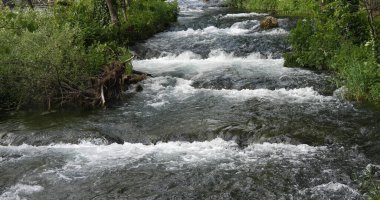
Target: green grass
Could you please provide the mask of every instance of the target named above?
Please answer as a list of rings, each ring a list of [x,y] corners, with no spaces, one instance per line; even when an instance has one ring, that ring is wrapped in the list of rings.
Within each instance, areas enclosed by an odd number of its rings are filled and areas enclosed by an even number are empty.
[[[313,0],[306,0],[302,1],[296,0],[230,0],[230,5],[234,7],[251,11],[260,12],[265,12],[270,13],[273,15],[279,16],[300,17],[312,16],[312,12],[317,5],[318,2]]]

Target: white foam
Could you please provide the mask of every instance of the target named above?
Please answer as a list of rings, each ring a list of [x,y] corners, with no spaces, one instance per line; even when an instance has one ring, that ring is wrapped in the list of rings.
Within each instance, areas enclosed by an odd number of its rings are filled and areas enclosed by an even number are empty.
[[[137,64],[145,61],[154,62],[167,61],[186,62],[191,60],[212,61],[223,62],[242,61],[251,62],[249,61],[264,59],[267,61],[269,59],[267,59],[259,53],[254,52],[249,55],[245,57],[236,57],[235,58],[234,53],[226,53],[225,51],[218,49],[214,49],[209,53],[208,58],[204,59],[198,54],[196,54],[190,51],[185,51],[182,53],[178,55],[172,54],[165,55],[161,57],[149,59],[147,60],[136,60],[133,62]],[[284,60],[282,59],[274,59],[277,60]]]
[[[34,193],[42,191],[44,189],[42,186],[36,185],[17,184],[16,184],[4,192],[0,197],[0,199],[5,200],[22,200],[26,199],[25,195],[29,195]]]
[[[149,59],[152,61],[158,60],[156,61],[164,60],[162,61],[173,60],[183,60],[181,61],[190,60],[198,60],[203,58],[198,54],[196,54],[190,51],[186,51],[178,55],[171,54],[158,58]]]
[[[328,199],[333,196],[337,198],[344,199],[360,199],[361,195],[358,191],[352,188],[347,185],[340,183],[332,182],[328,182],[330,183],[323,184],[310,188],[300,191],[301,194],[311,194],[311,198],[314,199]]]
[[[192,81],[180,78],[177,78],[174,86],[159,87],[155,86],[157,82],[162,83],[169,82],[174,78],[166,77],[156,77],[158,78],[151,79],[147,81],[145,87],[152,96],[153,100],[149,101],[147,105],[153,106],[162,104],[162,105],[173,102],[183,101],[190,97],[197,95],[207,95],[217,97],[221,97],[229,101],[236,102],[242,102],[250,99],[254,99],[274,101],[278,104],[285,103],[301,103],[318,104],[337,100],[334,97],[321,95],[311,87],[292,89],[278,89],[274,90],[264,89],[256,89],[252,90],[248,89],[239,90],[231,89],[223,89],[219,90],[215,89],[195,88],[192,85]]]
[[[203,29],[199,29],[195,30],[191,28],[186,29],[188,30],[179,31],[167,32],[160,34],[161,36],[165,34],[165,37],[177,37],[177,38],[193,36],[200,35],[200,36],[205,35],[244,35],[249,33],[255,30],[259,27],[259,22],[256,20],[248,20],[241,22],[237,22],[230,27],[228,28],[218,28],[214,26],[209,26]],[[260,35],[260,32],[255,33]]]
[[[202,12],[206,4],[204,2],[196,0],[179,0],[178,3],[179,3],[179,7],[181,12]],[[173,0],[169,0],[169,2],[173,2]]]
[[[314,103],[312,102],[318,103],[333,100],[333,97],[328,97],[321,95],[310,87],[304,88],[290,89],[288,90],[283,88],[274,90],[263,89],[247,90],[249,89],[239,90],[217,90],[213,92],[220,94],[226,98],[241,100],[245,100],[253,98],[259,98],[263,99],[276,100],[280,101],[284,103],[301,103],[305,102]]]
[[[245,20],[247,21],[238,22],[234,23],[231,27],[231,29],[235,28],[236,30],[236,28],[243,29],[255,29],[260,26],[259,21],[255,20]]]
[[[232,141],[225,141],[218,138],[210,141],[198,142],[160,142],[154,145],[146,145],[138,143],[132,143],[104,145],[95,145],[89,142],[83,142],[79,144],[59,144],[37,147],[26,145],[15,147],[1,147],[0,150],[3,148],[9,149],[26,154],[35,155],[35,153],[45,153],[50,154],[58,153],[71,154],[76,155],[70,159],[62,169],[57,169],[60,177],[69,180],[71,171],[81,171],[86,172],[94,170],[101,170],[112,167],[127,167],[134,168],[140,166],[159,165],[164,165],[167,170],[179,169],[185,167],[192,167],[202,165],[210,165],[223,166],[227,163],[239,165],[243,163],[251,165],[269,162],[271,160],[277,160],[298,161],[307,158],[312,158],[318,154],[325,151],[326,147],[314,147],[306,145],[274,144],[269,143],[257,144],[252,144],[244,149],[240,149],[236,143]],[[39,186],[31,186],[19,185],[10,189],[12,194],[23,192],[34,192],[41,191],[43,188]]]
[[[162,57],[145,60],[139,60],[133,62],[135,69],[153,74],[167,76],[167,73],[182,74],[182,78],[159,77],[146,81],[145,89],[152,91],[153,100],[148,101],[148,105],[155,107],[159,107],[173,101],[183,100],[189,97],[199,94],[204,94],[223,97],[232,101],[245,101],[252,98],[256,98],[274,100],[280,103],[301,103],[305,102],[314,103],[318,103],[335,100],[335,98],[321,95],[310,87],[287,90],[283,88],[274,90],[262,89],[251,90],[247,89],[239,90],[228,90],[224,89],[220,90],[196,88],[192,87],[192,80],[203,79],[208,77],[215,73],[222,74],[225,72],[232,71],[234,75],[243,77],[247,76],[254,77],[267,77],[275,79],[280,79],[285,76],[290,76],[294,74],[307,74],[311,72],[297,69],[283,67],[283,59],[266,59],[258,53],[254,53],[246,57],[235,57],[233,53],[229,53],[219,50],[213,50],[207,58],[203,59],[198,55],[188,51],[178,55],[169,55]],[[175,85],[173,85],[173,78],[174,80]]]
[[[227,14],[221,17],[222,18],[238,18],[249,17],[262,16],[266,16],[269,14],[263,13],[258,13],[252,12],[250,13],[241,13],[231,14]]]
[[[284,29],[280,28],[276,28],[274,29],[266,30],[258,32],[254,32],[253,35],[286,35],[290,33]]]
[[[249,32],[249,30],[247,29],[241,29],[234,27],[235,28],[230,28],[220,29],[214,26],[210,26],[203,29],[199,29],[195,30],[191,28],[181,31],[177,31],[162,33],[167,37],[185,37],[197,35],[210,35],[223,34],[236,35],[245,34]]]
[[[223,51],[219,50],[212,50],[207,59],[202,59],[201,56],[189,51],[184,52],[179,55],[167,55],[163,57],[149,59],[147,60],[137,60],[133,61],[134,68],[139,70],[154,74],[159,74],[167,72],[185,71],[189,74],[194,73],[199,74],[210,71],[216,70],[220,70],[238,65],[240,69],[256,67],[254,68],[260,68],[270,73],[278,73],[291,70],[283,67],[284,59],[266,59],[259,53],[253,53],[245,57],[235,57],[233,53],[227,53]]]
[[[221,29],[214,26],[210,26],[203,29],[199,29],[195,30],[191,28],[187,29],[188,30],[179,31],[167,32],[159,34],[160,36],[165,35],[165,37],[180,38],[194,36],[203,36],[228,35],[235,35],[233,36],[242,35],[252,35],[256,36],[263,35],[287,35],[290,33],[289,32],[282,28],[276,28],[268,30],[260,31],[256,31],[259,25],[255,25],[249,28],[240,28],[241,24],[234,24],[232,27],[228,28],[223,28]]]
[[[159,108],[169,103],[168,101],[158,101],[156,100],[161,98],[160,97],[158,98],[157,99],[152,101],[148,101],[147,105],[157,108]]]
[[[207,1],[193,0],[177,0],[180,10],[181,13],[186,12],[202,12],[207,9],[215,9],[215,7],[224,3],[224,0],[220,1],[221,0],[209,0],[206,2]],[[172,2],[175,0],[169,0],[168,1]]]

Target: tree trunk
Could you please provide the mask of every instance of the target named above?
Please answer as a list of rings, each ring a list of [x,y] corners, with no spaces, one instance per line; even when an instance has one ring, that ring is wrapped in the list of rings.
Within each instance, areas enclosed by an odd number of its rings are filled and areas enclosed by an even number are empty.
[[[128,5],[126,0],[121,0],[121,4],[123,12],[123,14],[126,21],[127,19],[127,7]]]
[[[116,5],[113,4],[115,3],[111,0],[105,0],[108,8],[111,19],[111,23],[114,25],[118,25],[119,23],[119,21],[117,11]]]
[[[376,59],[377,63],[380,63],[380,49],[379,45],[378,36],[377,32],[374,26],[374,21],[373,10],[372,6],[369,1],[370,0],[363,0],[364,5],[365,5],[368,17],[368,21],[370,29],[371,38],[373,41],[373,46],[374,44],[373,51],[374,55]]]

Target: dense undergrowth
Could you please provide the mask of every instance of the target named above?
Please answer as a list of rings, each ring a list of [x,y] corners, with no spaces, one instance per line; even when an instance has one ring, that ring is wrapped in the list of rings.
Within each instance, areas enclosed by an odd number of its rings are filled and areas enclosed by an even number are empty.
[[[145,39],[155,33],[163,30],[171,22],[176,20],[177,10],[177,3],[169,3],[159,0],[139,0],[131,1],[125,15],[119,10],[120,22],[117,26],[110,23],[107,7],[104,0],[83,0],[79,1],[68,1],[63,4],[58,3],[53,7],[46,10],[36,10],[16,8],[12,10],[6,7],[0,8],[0,109],[16,109],[34,106],[64,106],[64,104],[75,104],[74,99],[69,94],[61,91],[70,87],[69,91],[84,90],[89,87],[91,80],[102,72],[103,66],[114,61],[124,61],[131,57],[127,45],[139,40]],[[130,64],[126,71],[131,71]]]
[[[330,0],[320,1],[308,0],[304,1],[292,0],[287,1],[281,0],[230,0],[233,6],[254,11],[263,11],[288,15],[289,16],[295,16],[299,18],[297,26],[290,32],[289,41],[292,47],[291,51],[285,54],[285,65],[289,67],[300,67],[321,70],[328,70],[336,73],[336,82],[338,86],[344,86],[348,89],[347,98],[360,102],[369,102],[376,105],[380,105],[380,87],[379,46],[379,42],[378,34],[372,34],[371,24],[376,32],[380,32],[380,23],[376,21],[372,23],[368,20],[369,16],[365,6],[362,1],[354,0]]]
[[[318,5],[317,1],[313,0],[302,0],[304,1],[296,0],[230,0],[230,6],[251,11],[261,12],[265,12],[277,15],[296,16],[308,16],[313,9]]]

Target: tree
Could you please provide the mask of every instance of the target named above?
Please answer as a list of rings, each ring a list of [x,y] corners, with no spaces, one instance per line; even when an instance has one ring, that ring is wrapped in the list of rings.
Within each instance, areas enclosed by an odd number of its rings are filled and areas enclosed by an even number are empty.
[[[121,5],[123,12],[124,18],[127,19],[127,10],[128,2],[125,0],[121,0]]]
[[[367,12],[368,20],[368,22],[370,29],[371,38],[374,46],[373,49],[377,63],[380,63],[380,52],[378,40],[378,35],[374,25],[374,12],[373,14],[374,8],[370,0],[361,0],[361,1],[364,5]]]
[[[112,0],[105,0],[108,8],[111,19],[111,23],[118,26],[119,24],[119,20],[117,12],[117,7],[116,3]]]

